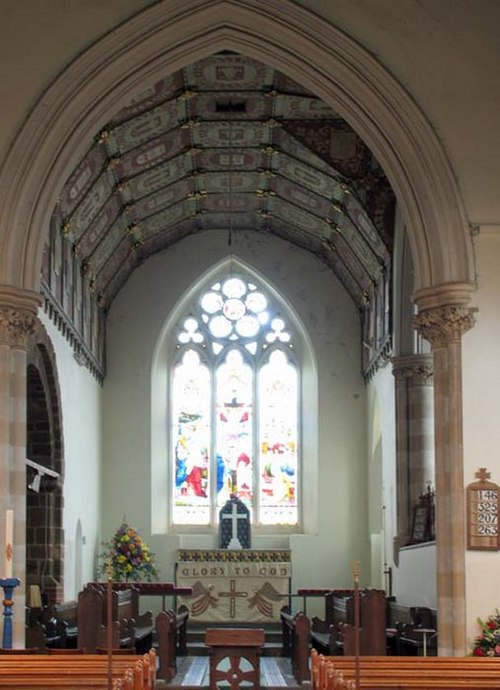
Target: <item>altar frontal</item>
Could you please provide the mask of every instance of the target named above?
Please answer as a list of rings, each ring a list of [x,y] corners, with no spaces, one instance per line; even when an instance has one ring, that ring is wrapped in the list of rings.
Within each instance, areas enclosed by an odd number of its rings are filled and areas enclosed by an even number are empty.
[[[235,551],[221,550],[202,551],[198,550],[180,550],[176,567],[176,585],[192,587],[193,594],[188,597],[179,597],[178,603],[188,607],[191,620],[202,622],[271,622],[278,621],[281,607],[289,603],[291,572],[290,552],[286,550],[273,551],[265,550],[244,550]]]

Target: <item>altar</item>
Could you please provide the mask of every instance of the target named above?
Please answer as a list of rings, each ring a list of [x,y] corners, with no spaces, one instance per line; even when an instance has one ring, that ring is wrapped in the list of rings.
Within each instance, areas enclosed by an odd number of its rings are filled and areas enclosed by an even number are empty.
[[[176,587],[192,587],[192,596],[178,596],[177,605],[183,604],[188,607],[191,620],[201,622],[261,623],[279,621],[281,608],[289,603],[292,570],[291,563],[291,552],[287,550],[239,549],[219,549],[211,550],[183,549],[178,551],[176,566]]]

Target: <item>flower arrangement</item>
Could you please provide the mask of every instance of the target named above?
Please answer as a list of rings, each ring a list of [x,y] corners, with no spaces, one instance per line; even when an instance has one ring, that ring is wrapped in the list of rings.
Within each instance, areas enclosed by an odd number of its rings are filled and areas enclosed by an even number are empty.
[[[100,574],[108,575],[106,568],[111,567],[111,578],[115,581],[131,580],[136,581],[144,580],[149,581],[157,579],[158,575],[154,564],[153,555],[138,532],[123,521],[111,540],[102,544],[107,548],[99,557],[103,561],[99,569]]]
[[[481,628],[481,634],[476,637],[474,641],[474,646],[472,651],[472,655],[477,656],[500,656],[500,613],[497,608],[494,615],[490,615],[485,621],[478,617],[477,621]]]

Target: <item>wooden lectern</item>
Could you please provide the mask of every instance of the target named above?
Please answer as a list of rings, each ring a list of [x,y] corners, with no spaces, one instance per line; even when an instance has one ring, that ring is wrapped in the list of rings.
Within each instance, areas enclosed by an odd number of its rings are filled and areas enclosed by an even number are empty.
[[[231,690],[238,690],[242,682],[245,682],[245,686],[254,690],[260,690],[260,654],[265,642],[264,629],[260,628],[255,629],[241,628],[207,628],[205,636],[205,643],[210,649],[210,690],[217,690],[219,683],[229,684]],[[246,685],[251,682],[251,686]]]

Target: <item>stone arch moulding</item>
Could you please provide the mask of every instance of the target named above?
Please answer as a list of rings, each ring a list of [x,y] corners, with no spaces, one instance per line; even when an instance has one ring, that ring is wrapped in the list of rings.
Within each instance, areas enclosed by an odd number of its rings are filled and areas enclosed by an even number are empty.
[[[43,245],[55,199],[74,166],[84,153],[88,141],[130,97],[132,93],[157,78],[222,49],[230,49],[267,63],[307,86],[348,121],[369,146],[384,169],[396,193],[410,237],[415,265],[415,286],[418,292],[444,285],[447,302],[453,294],[458,302],[467,301],[474,286],[474,265],[472,245],[461,197],[451,166],[428,120],[393,76],[362,47],[330,23],[288,0],[164,0],[142,11],[88,48],[57,77],[35,106],[12,145],[0,171],[0,280],[5,284],[36,291],[39,280]]]

